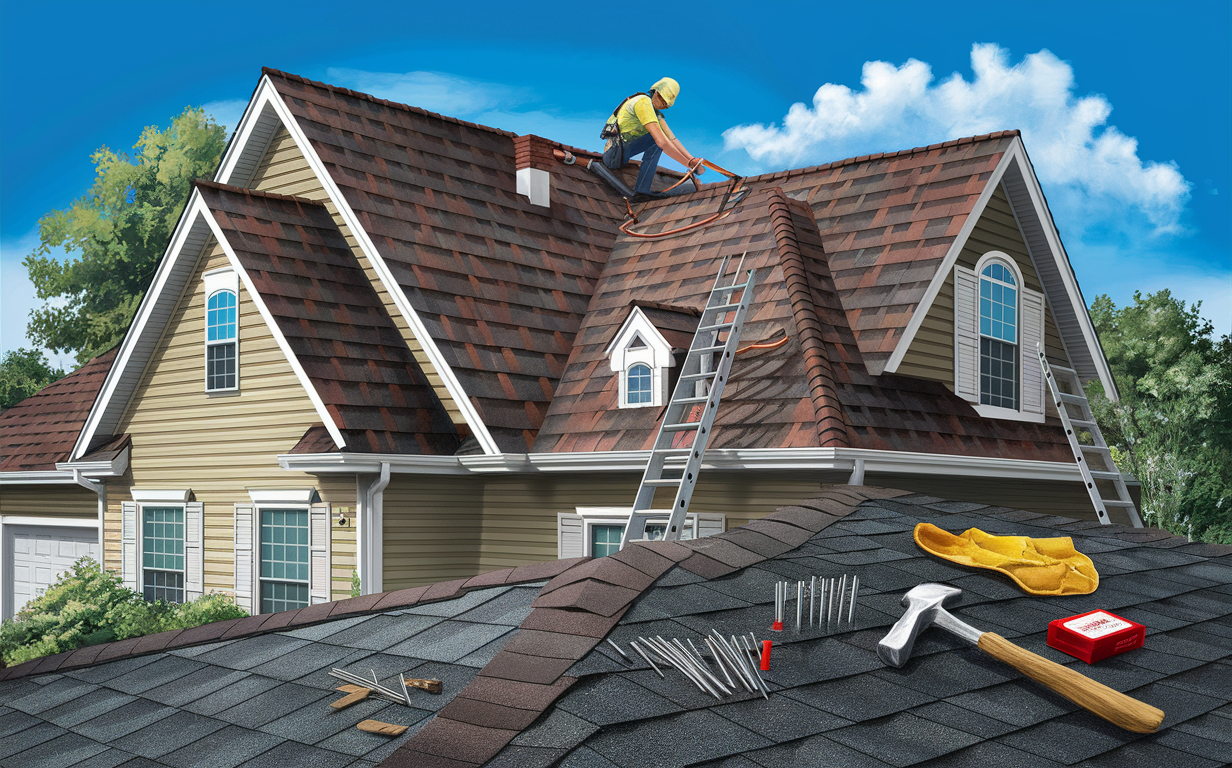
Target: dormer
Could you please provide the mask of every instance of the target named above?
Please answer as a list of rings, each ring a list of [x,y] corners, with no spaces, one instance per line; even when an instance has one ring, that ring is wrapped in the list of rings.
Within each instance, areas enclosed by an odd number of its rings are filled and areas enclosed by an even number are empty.
[[[619,375],[619,408],[661,407],[667,400],[669,381],[668,369],[676,365],[673,353],[673,346],[650,320],[641,307],[633,306],[628,317],[604,352],[609,358],[612,371]]]

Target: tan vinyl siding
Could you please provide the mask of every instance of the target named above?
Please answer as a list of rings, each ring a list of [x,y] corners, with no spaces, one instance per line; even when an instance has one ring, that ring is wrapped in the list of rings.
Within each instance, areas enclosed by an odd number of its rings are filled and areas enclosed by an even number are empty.
[[[75,484],[60,486],[5,486],[0,489],[0,515],[52,517],[59,518],[85,518],[97,520],[98,512],[98,498],[96,494]]]
[[[578,506],[630,506],[641,475],[630,473],[590,473],[571,475],[519,475],[495,477],[439,477],[396,475],[384,493],[384,590],[392,590],[557,558],[556,513],[574,513]],[[752,481],[746,474],[729,473],[702,474],[689,511],[725,513],[729,530],[816,493],[824,483],[846,478],[846,473],[765,472]],[[660,506],[670,506],[671,498],[657,500]]]
[[[407,322],[400,312],[332,202],[328,200],[326,191],[287,130],[281,126],[273,138],[264,158],[255,173],[250,187],[258,190],[302,197],[323,202],[352,250],[383,304],[449,415],[454,424],[465,426],[465,420]]]
[[[952,390],[954,385],[954,292],[952,270],[929,309],[898,370],[899,374],[940,381]],[[1042,293],[1043,289],[1003,188],[998,186],[959,255],[958,264],[973,269],[978,259],[990,251],[1001,251],[1013,257],[1023,274],[1026,287]],[[1045,308],[1045,348],[1050,364],[1070,366],[1050,309]]]
[[[108,568],[119,569],[120,503],[131,500],[130,488],[192,490],[194,499],[205,504],[205,591],[231,592],[234,587],[234,505],[250,503],[249,488],[317,488],[323,502],[355,508],[356,492],[354,477],[322,478],[280,469],[276,455],[290,451],[308,428],[322,420],[241,281],[238,299],[238,327],[239,393],[213,396],[204,393],[205,298],[202,271],[230,265],[220,247],[212,241],[205,248],[117,429],[133,437],[129,475],[121,482],[109,482],[103,557]],[[354,535],[340,530],[335,551],[338,567],[347,568],[346,592],[354,559]]]

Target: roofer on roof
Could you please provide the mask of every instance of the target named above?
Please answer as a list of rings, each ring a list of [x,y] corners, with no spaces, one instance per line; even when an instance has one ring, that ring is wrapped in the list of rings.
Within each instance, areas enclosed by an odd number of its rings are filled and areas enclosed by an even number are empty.
[[[637,93],[625,99],[614,111],[606,123],[599,137],[607,140],[603,161],[605,166],[614,170],[623,167],[636,155],[643,155],[635,187],[638,199],[646,199],[659,196],[652,192],[652,184],[660,157],[665,152],[673,159],[701,174],[705,170],[699,165],[702,159],[692,156],[672,133],[662,113],[673,105],[679,93],[679,84],[672,78],[664,77],[653,85],[649,93]]]

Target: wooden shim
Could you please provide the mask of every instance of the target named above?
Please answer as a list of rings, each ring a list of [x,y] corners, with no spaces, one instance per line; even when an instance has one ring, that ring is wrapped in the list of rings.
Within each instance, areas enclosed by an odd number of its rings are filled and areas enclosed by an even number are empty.
[[[409,726],[401,725],[395,725],[375,720],[369,719],[358,723],[357,728],[362,731],[372,733],[389,736],[399,736],[407,730]]]
[[[338,710],[354,704],[367,698],[371,692],[370,689],[362,688],[360,690],[348,693],[346,696],[333,702],[331,706],[334,710]]]
[[[345,684],[337,687],[334,689],[347,693],[355,693],[362,690],[369,691],[373,689],[361,686],[349,684]]]

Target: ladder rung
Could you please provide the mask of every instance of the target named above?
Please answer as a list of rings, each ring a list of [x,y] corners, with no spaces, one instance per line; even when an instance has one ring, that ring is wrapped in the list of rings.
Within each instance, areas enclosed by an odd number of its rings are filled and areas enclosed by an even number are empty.
[[[701,397],[682,398],[678,398],[671,401],[671,404],[682,404],[703,403],[709,400],[709,396],[699,396]]]
[[[1080,450],[1087,451],[1097,452],[1111,456],[1111,452],[1107,446],[1079,444],[1078,446]]]
[[[1084,396],[1081,396],[1064,393],[1058,393],[1060,399],[1065,403],[1078,404],[1084,404],[1088,403],[1088,399]]]
[[[679,485],[682,481],[682,479],[659,479],[657,480],[644,480],[643,484],[647,486],[663,487],[666,486]]]
[[[733,303],[711,306],[707,306],[704,311],[729,311],[738,308],[743,305],[738,301],[737,303]]]
[[[686,454],[693,449],[690,446],[685,448],[656,448],[652,450],[653,453],[672,454]]]
[[[1119,479],[1123,476],[1118,472],[1105,471],[1095,470],[1090,470],[1090,474],[1094,479],[1111,480]]]
[[[1050,363],[1050,368],[1052,371],[1061,373],[1065,375],[1072,376],[1077,376],[1077,372],[1070,368],[1062,366],[1052,365]]]
[[[1135,507],[1134,503],[1131,501],[1124,501],[1117,499],[1101,499],[1101,501],[1105,506],[1126,507]]]
[[[700,422],[684,422],[686,423],[666,424],[661,428],[665,431],[684,431],[699,428],[703,424]]]
[[[1087,429],[1098,426],[1096,422],[1076,419],[1071,418],[1069,421],[1072,426],[1076,426]]]
[[[686,374],[679,377],[682,380],[702,379],[706,378],[713,379],[717,373],[717,371],[711,371],[709,372],[702,372],[691,374]]]
[[[690,355],[701,353],[706,353],[720,351],[726,349],[726,343],[721,345],[692,349],[689,352]]]
[[[703,332],[728,329],[732,327],[735,323],[718,323],[712,325],[704,326],[697,328],[697,333]]]

